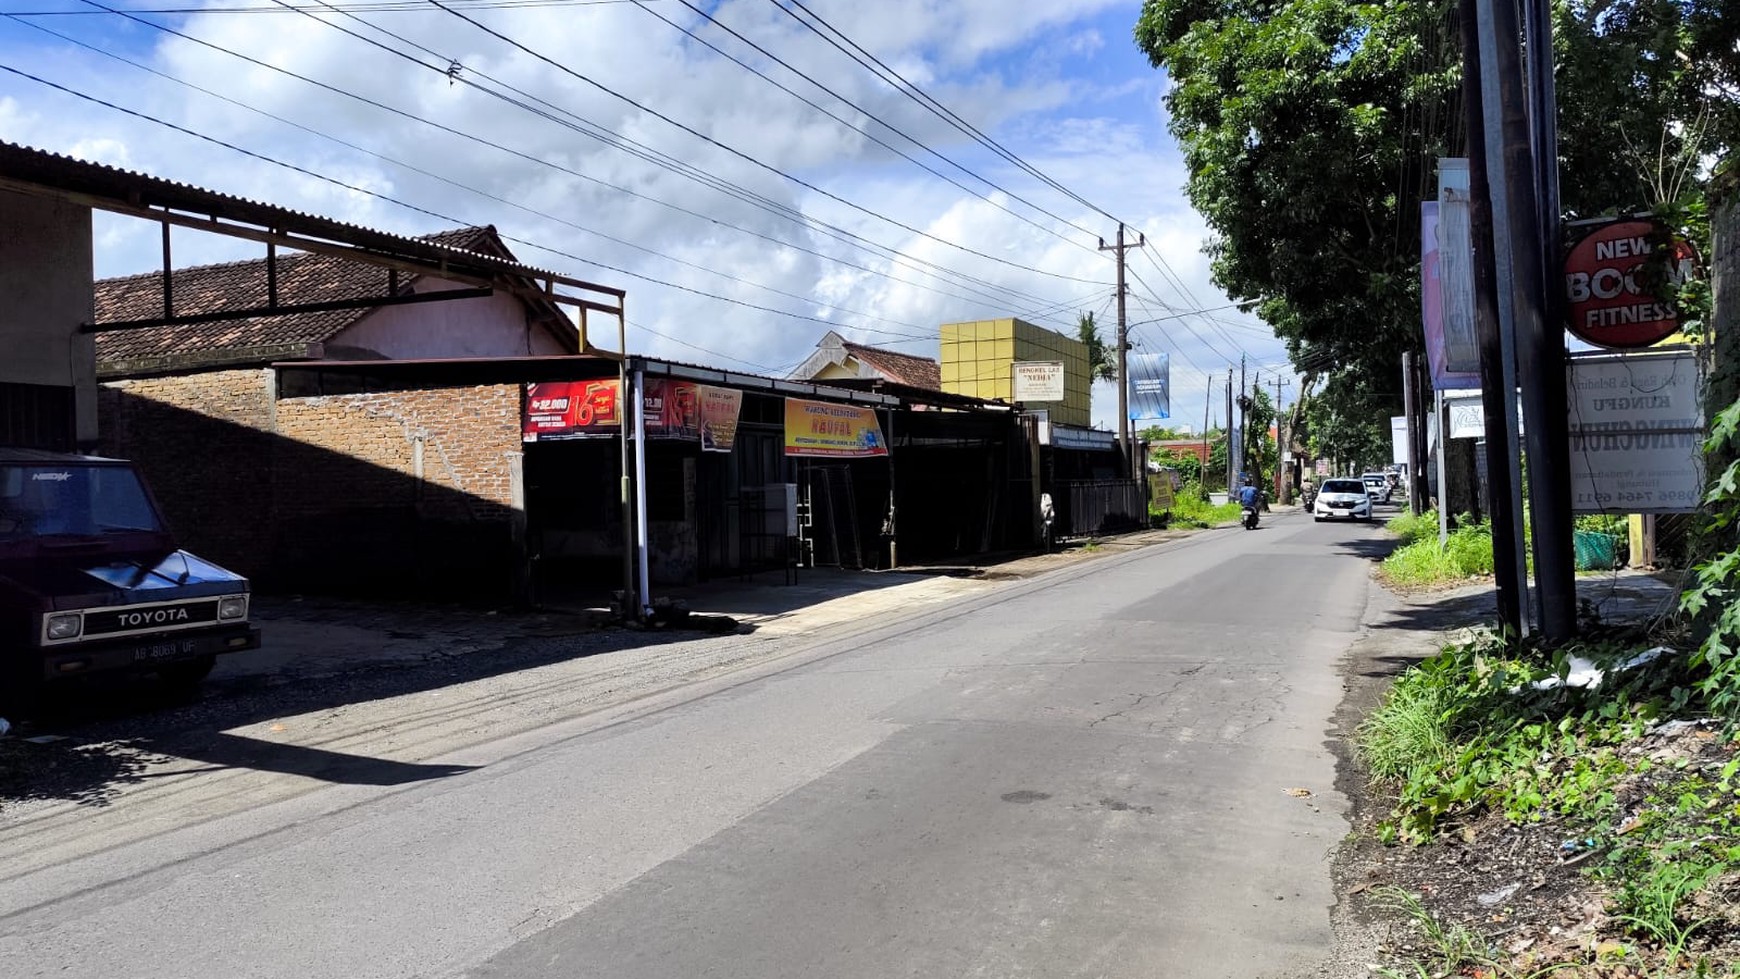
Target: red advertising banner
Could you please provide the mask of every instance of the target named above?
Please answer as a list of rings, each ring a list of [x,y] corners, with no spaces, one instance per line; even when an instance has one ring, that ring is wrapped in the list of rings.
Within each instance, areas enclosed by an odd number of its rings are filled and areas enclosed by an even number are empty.
[[[646,379],[645,399],[647,436],[652,438],[699,440],[701,430],[699,384],[659,378]]]
[[[620,402],[616,378],[586,381],[527,383],[526,388],[522,440],[528,442],[569,438],[601,437],[616,434],[621,422]]]
[[[1637,348],[1653,345],[1680,330],[1680,320],[1675,295],[1679,286],[1698,275],[1698,254],[1689,242],[1655,220],[1623,220],[1598,227],[1573,246],[1563,263],[1567,326],[1572,333],[1591,344],[1611,348]]]
[[[530,383],[526,385],[523,442],[576,438],[617,437],[622,420],[617,378],[586,381]],[[644,395],[647,438],[699,440],[701,436],[700,396],[698,384],[659,378],[648,378]]]

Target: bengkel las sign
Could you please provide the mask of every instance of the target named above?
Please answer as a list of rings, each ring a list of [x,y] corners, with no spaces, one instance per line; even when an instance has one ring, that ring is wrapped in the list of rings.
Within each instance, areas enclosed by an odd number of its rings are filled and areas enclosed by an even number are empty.
[[[1679,286],[1699,275],[1697,253],[1690,243],[1654,220],[1621,220],[1595,228],[1571,248],[1563,265],[1567,327],[1576,336],[1596,346],[1621,349],[1646,347],[1659,342],[1680,330],[1680,315],[1674,298]]]

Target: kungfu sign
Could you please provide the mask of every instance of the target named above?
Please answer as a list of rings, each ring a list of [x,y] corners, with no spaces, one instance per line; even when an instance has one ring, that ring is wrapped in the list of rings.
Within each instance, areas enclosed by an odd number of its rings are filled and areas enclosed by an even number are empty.
[[[1668,354],[1590,355],[1573,357],[1569,368],[1570,406],[1570,453],[1573,513],[1676,513],[1697,511],[1703,488],[1702,419],[1694,354],[1689,351]]]

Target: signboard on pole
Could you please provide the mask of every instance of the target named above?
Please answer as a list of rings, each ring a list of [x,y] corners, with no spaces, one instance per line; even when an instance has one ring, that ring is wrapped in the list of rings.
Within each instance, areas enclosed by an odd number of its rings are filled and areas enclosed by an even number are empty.
[[[1013,363],[1013,399],[1019,403],[1038,402],[1062,402],[1065,398],[1065,375],[1063,361],[1018,361]]]
[[[1435,389],[1442,390],[1459,386],[1479,386],[1478,340],[1475,326],[1473,274],[1474,255],[1471,226],[1471,199],[1468,160],[1461,158],[1444,158],[1439,160],[1438,220],[1436,234],[1438,249],[1438,277],[1441,289],[1442,325],[1439,344],[1434,345],[1428,340],[1427,352]],[[1470,382],[1463,385],[1452,383],[1456,378]]]
[[[785,402],[785,456],[844,458],[868,458],[886,456],[888,451],[874,408],[787,398]]]
[[[1392,442],[1392,464],[1406,465],[1410,463],[1407,416],[1390,416],[1390,427]]]
[[[1691,243],[1655,219],[1617,221],[1596,227],[1570,249],[1564,264],[1564,284],[1568,330],[1586,342],[1603,347],[1622,349],[1648,347],[1680,331],[1679,311],[1673,297],[1679,286],[1698,275],[1697,254]]]
[[[1453,397],[1446,395],[1445,401],[1450,427],[1449,438],[1454,439],[1485,437],[1485,422],[1483,404],[1480,395],[1461,396]]]
[[[620,429],[621,415],[617,378],[599,380],[531,383],[526,384],[522,432],[523,442],[595,437],[615,437]]]
[[[1697,511],[1703,492],[1702,418],[1695,355],[1691,350],[1660,354],[1574,355],[1569,366],[1570,414],[1570,446],[1573,512],[1668,513]]]
[[[1468,387],[1479,383],[1478,376],[1452,371],[1452,354],[1446,319],[1446,296],[1440,239],[1440,205],[1436,200],[1421,203],[1421,267],[1422,325],[1430,376],[1434,390]],[[1463,357],[1461,342],[1459,338],[1456,357]]]
[[[697,394],[701,447],[703,451],[729,453],[734,449],[743,398],[741,390],[699,384]]]
[[[1149,419],[1166,419],[1170,417],[1169,392],[1169,355],[1165,353],[1127,354],[1128,380],[1128,416],[1130,420]]]

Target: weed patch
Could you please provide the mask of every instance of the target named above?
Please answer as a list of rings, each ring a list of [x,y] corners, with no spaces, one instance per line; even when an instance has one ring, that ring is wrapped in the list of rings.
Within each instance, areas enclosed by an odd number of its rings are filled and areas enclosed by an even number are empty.
[[[1401,546],[1381,563],[1383,576],[1391,583],[1406,588],[1423,588],[1462,582],[1472,576],[1491,574],[1493,569],[1492,538],[1487,525],[1465,525],[1451,532],[1441,547],[1434,522],[1430,534]],[[1418,532],[1417,524],[1409,523],[1403,528],[1410,533]]]

